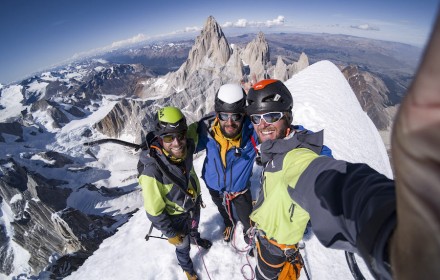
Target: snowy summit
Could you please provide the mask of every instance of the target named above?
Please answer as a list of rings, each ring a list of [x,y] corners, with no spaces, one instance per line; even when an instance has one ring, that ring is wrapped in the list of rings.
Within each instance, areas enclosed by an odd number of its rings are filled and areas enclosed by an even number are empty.
[[[332,148],[335,158],[355,162],[365,162],[388,177],[392,178],[391,168],[385,148],[377,130],[370,119],[362,110],[353,92],[338,68],[329,61],[321,61],[310,66],[285,82],[292,94],[294,100],[293,115],[295,124],[301,124],[313,131],[324,129],[324,144]],[[151,238],[147,242],[144,238],[151,226],[142,207],[142,201],[140,189],[134,194],[111,204],[106,204],[102,201],[102,207],[106,207],[108,212],[135,207],[140,208],[127,223],[120,227],[116,233],[103,241],[99,248],[80,268],[65,279],[71,280],[96,279],[185,279],[185,275],[177,263],[173,247],[166,240]],[[216,209],[202,180],[200,180],[206,208],[202,209],[200,227],[201,236],[212,240],[213,244],[209,252],[192,245],[191,254],[197,274],[203,279],[251,279],[255,260],[222,241],[222,220]],[[353,279],[342,251],[323,248],[312,233],[305,236],[305,248],[302,252],[311,279]],[[105,148],[101,148],[97,155],[98,161],[92,164],[100,164],[110,172],[109,177],[99,183],[111,188],[126,179],[129,173],[133,175],[128,183],[136,184],[136,156],[127,149],[121,149],[109,143]],[[194,164],[196,172],[200,175],[205,152],[196,155]],[[245,244],[239,230],[235,232],[235,246],[241,250]],[[252,180],[254,184],[253,191],[258,187],[259,168],[255,166]],[[367,279],[373,279],[363,262],[358,258],[362,272]],[[100,117],[91,115],[87,122],[98,121]],[[303,269],[300,279],[307,279]],[[160,236],[160,232],[153,230],[152,235]],[[90,200],[88,204],[98,204]]]

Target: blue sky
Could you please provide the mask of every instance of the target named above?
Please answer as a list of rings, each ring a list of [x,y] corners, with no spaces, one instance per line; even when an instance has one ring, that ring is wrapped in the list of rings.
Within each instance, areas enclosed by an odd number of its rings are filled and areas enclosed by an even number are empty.
[[[87,0],[74,1],[62,0],[2,0],[0,4],[0,83],[5,84],[22,79],[34,72],[46,69],[51,66],[92,51],[126,44],[131,42],[157,38],[165,34],[179,34],[192,29],[195,38],[209,15],[213,15],[226,34],[239,31],[245,32],[251,30],[295,32],[320,32],[345,34],[406,43],[423,47],[427,39],[438,8],[439,0],[407,0],[331,1],[325,0],[295,1],[291,0],[269,1],[232,1],[228,0],[216,1],[181,1],[162,0],[158,1],[130,0],[123,1]]]

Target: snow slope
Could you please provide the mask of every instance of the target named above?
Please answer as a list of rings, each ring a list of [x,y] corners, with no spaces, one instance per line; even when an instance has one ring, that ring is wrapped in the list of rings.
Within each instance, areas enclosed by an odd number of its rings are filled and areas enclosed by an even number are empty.
[[[286,82],[294,97],[294,123],[303,125],[314,132],[325,128],[325,144],[332,148],[335,158],[356,162],[365,162],[380,172],[391,178],[392,174],[386,151],[378,132],[369,118],[362,110],[353,92],[337,67],[328,61],[321,61],[307,68]],[[108,211],[120,211],[125,208],[140,207],[131,219],[119,229],[115,235],[103,241],[98,250],[75,272],[65,279],[73,280],[94,279],[186,279],[177,262],[173,247],[166,240],[150,238],[148,242],[143,239],[151,226],[142,207],[140,190],[106,206]],[[204,184],[201,179],[202,193],[206,206],[202,211],[200,226],[201,236],[213,240],[213,247],[207,252],[192,245],[191,253],[196,271],[202,279],[245,279],[242,273],[249,279],[255,264],[255,258],[247,259],[245,254],[238,252],[229,244],[222,242],[222,222]],[[305,240],[306,246],[302,252],[305,260],[307,269],[311,279],[352,279],[343,252],[324,248],[312,234]],[[136,159],[129,151],[107,147],[99,150],[98,159],[106,161],[100,167],[110,172],[109,178],[100,181],[101,186],[114,187],[136,184],[136,179],[132,176],[127,177],[128,173],[136,175]],[[194,163],[197,174],[200,174],[205,153],[201,152],[196,158]],[[236,247],[242,249],[244,245],[242,237],[237,229]],[[373,279],[366,269],[365,265],[361,263],[361,268],[366,279]],[[256,166],[252,183],[258,182],[259,171]],[[153,235],[161,235],[157,230],[153,230]],[[307,279],[303,271],[300,279]],[[133,160],[124,160],[125,155]],[[120,161],[124,164],[123,169],[119,165]],[[75,201],[79,203],[79,196]],[[94,162],[95,167],[99,164]]]

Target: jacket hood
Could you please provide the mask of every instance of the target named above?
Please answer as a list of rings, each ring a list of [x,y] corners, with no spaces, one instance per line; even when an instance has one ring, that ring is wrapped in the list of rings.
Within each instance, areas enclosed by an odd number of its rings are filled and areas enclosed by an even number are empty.
[[[298,148],[306,148],[311,150],[318,154],[321,152],[323,144],[323,130],[315,133],[308,133],[306,129],[303,131],[297,131],[296,133],[292,133],[287,137],[282,139],[268,140],[260,145],[260,150],[262,163],[264,164],[272,160],[276,154],[284,154],[293,149]]]

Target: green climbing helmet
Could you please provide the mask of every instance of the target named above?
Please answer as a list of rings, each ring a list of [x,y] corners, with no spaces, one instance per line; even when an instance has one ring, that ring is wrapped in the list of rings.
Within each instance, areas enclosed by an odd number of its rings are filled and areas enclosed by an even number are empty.
[[[155,127],[156,135],[160,135],[168,133],[173,133],[186,131],[187,129],[186,119],[182,112],[178,108],[174,107],[163,107],[157,111],[157,113],[155,116]]]

